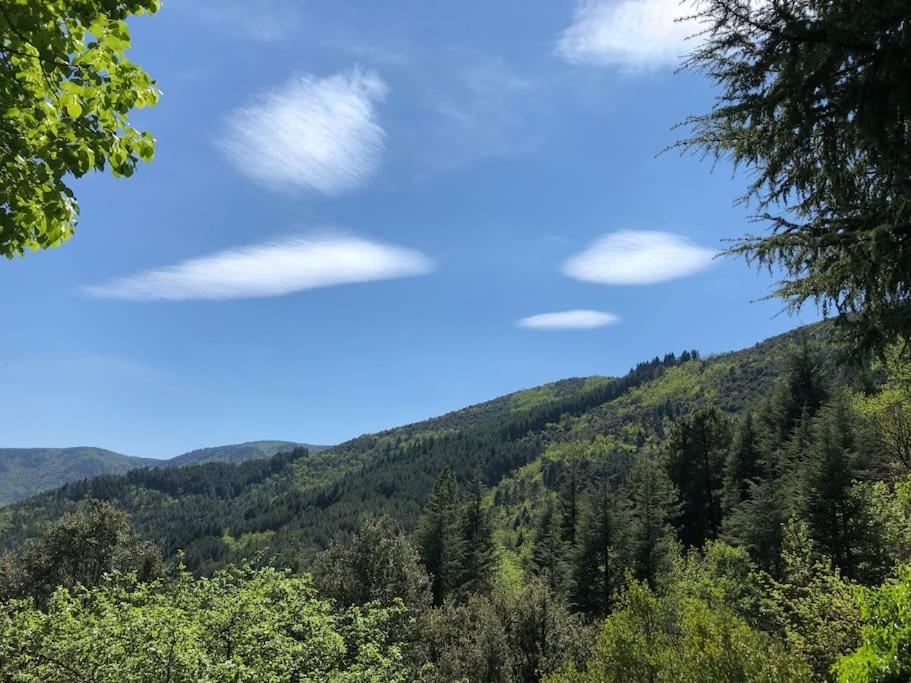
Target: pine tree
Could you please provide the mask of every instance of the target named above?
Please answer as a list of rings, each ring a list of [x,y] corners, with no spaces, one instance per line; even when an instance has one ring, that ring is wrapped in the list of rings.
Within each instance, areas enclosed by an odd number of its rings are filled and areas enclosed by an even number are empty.
[[[701,547],[706,541],[717,537],[720,530],[722,515],[721,497],[723,485],[723,471],[726,451],[729,441],[729,429],[726,418],[714,407],[700,409],[676,422],[670,438],[669,448],[668,469],[671,479],[678,489],[681,497],[680,538],[688,546]]]
[[[611,612],[613,592],[619,578],[618,548],[620,525],[614,497],[608,482],[604,478],[597,494],[583,508],[577,549],[573,559],[572,603],[580,610],[602,616]]]
[[[725,488],[724,497],[728,508],[733,508],[749,497],[751,488],[750,484],[761,476],[760,460],[761,456],[752,412],[747,411],[737,429],[725,463]]]
[[[464,546],[459,493],[455,478],[450,468],[445,468],[436,480],[433,491],[419,521],[416,532],[416,542],[422,562],[432,578],[431,588],[435,605],[442,604],[444,599],[459,589],[464,577]]]
[[[813,425],[814,440],[801,473],[800,505],[802,516],[807,522],[812,537],[818,545],[847,576],[855,577],[857,568],[857,549],[862,541],[863,502],[852,493],[852,485],[859,475],[854,447],[849,409],[843,399],[821,411]]]
[[[649,455],[643,455],[638,458],[627,483],[625,507],[627,516],[628,550],[630,557],[630,564],[637,578],[648,582],[651,587],[655,587],[657,575],[668,559],[673,541],[673,533],[669,523],[679,510],[677,493],[668,476],[663,462]]]
[[[542,579],[552,591],[563,592],[567,586],[568,573],[566,545],[564,541],[560,516],[554,501],[549,499],[538,524],[536,534],[532,561],[534,573]]]
[[[576,453],[572,453],[564,464],[560,492],[560,510],[562,538],[570,551],[576,546],[576,538],[579,519],[579,508],[582,485],[580,459]]]
[[[463,516],[464,524],[463,534],[465,547],[464,574],[467,589],[476,592],[483,588],[489,580],[494,561],[494,548],[489,507],[484,503],[484,488],[480,473],[476,471],[474,476],[470,493],[465,503]]]

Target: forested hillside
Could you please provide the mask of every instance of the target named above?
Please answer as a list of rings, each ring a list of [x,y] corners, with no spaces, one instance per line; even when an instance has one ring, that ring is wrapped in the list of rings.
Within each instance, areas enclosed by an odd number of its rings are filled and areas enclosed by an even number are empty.
[[[77,482],[1,511],[0,522],[5,528],[0,541],[9,548],[36,534],[42,524],[92,499],[108,501],[130,512],[138,531],[161,546],[167,559],[181,549],[190,570],[207,572],[225,563],[262,555],[282,566],[306,567],[315,553],[351,533],[365,514],[390,514],[407,530],[412,529],[438,474],[448,467],[464,485],[478,474],[493,496],[504,536],[513,546],[531,531],[544,494],[561,480],[567,453],[578,447],[588,453],[586,468],[604,469],[622,481],[638,454],[661,448],[673,420],[709,403],[731,416],[763,398],[786,369],[790,354],[804,342],[821,364],[830,362],[835,352],[826,342],[824,327],[812,327],[769,340],[747,350],[702,359],[694,350],[645,361],[621,378],[570,379],[505,396],[430,420],[355,439],[321,453],[298,449],[268,460],[248,462],[237,467],[217,462],[178,470],[143,470]]]
[[[89,447],[57,448],[0,448],[0,505],[12,503],[39,492],[54,488],[66,483],[103,475],[118,475],[138,468],[161,467],[179,467],[207,462],[242,462],[254,459],[270,457],[283,450],[289,450],[299,445],[304,446],[314,452],[325,450],[325,446],[314,446],[284,441],[256,441],[245,443],[199,449],[168,459],[144,458],[130,456],[99,448]]]

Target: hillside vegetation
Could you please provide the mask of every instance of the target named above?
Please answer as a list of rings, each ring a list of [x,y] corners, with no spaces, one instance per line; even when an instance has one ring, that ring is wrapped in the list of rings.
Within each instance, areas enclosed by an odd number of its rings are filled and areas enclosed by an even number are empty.
[[[64,484],[102,475],[118,475],[138,468],[157,467],[179,467],[207,462],[242,462],[253,459],[270,457],[278,452],[302,445],[314,452],[325,450],[325,446],[315,446],[284,441],[256,441],[247,443],[199,449],[168,459],[143,458],[125,455],[105,449],[90,447],[56,448],[0,448],[0,506],[18,501],[45,490],[52,489]]]
[[[182,549],[189,569],[206,572],[226,563],[263,555],[280,566],[305,567],[318,551],[353,532],[364,515],[391,514],[407,531],[412,529],[438,474],[448,466],[460,482],[468,482],[477,470],[496,503],[496,515],[510,539],[519,527],[531,524],[540,493],[560,481],[563,464],[560,454],[568,444],[587,444],[599,464],[625,477],[637,453],[655,450],[675,418],[711,401],[732,415],[761,398],[784,371],[790,349],[803,337],[826,359],[834,352],[824,344],[824,328],[815,327],[768,340],[750,349],[702,359],[692,351],[644,362],[620,378],[597,377],[570,379],[515,393],[429,420],[357,438],[317,454],[300,448],[268,460],[247,462],[237,467],[216,462],[177,470],[140,470],[73,483],[0,512],[0,543],[12,547],[37,534],[42,524],[92,499],[108,501],[128,511],[141,534],[160,545],[167,559]]]

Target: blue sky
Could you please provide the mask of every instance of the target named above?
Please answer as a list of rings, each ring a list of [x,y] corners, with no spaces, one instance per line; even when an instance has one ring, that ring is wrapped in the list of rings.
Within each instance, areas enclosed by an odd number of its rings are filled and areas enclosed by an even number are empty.
[[[763,300],[774,280],[736,260],[712,260],[723,240],[749,231],[749,208],[733,205],[746,180],[725,166],[661,150],[678,138],[673,125],[712,106],[712,89],[701,77],[674,72],[687,30],[671,21],[680,10],[676,0],[544,3],[300,2],[292,0],[169,0],[158,15],[132,20],[133,57],[156,78],[163,92],[160,105],[133,118],[157,138],[157,158],[127,181],[99,175],[75,183],[82,212],[76,236],[61,248],[0,264],[1,431],[4,447],[96,445],[135,455],[165,457],[202,446],[271,438],[329,443],[442,413],[515,390],[570,376],[621,374],[642,359],[691,347],[707,353],[740,348],[816,318],[779,315],[780,303]]]

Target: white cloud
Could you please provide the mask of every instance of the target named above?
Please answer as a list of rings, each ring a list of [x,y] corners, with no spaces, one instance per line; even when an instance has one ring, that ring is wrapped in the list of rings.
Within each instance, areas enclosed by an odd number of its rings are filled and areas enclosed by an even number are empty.
[[[377,74],[356,69],[320,79],[309,75],[295,78],[282,88],[265,93],[256,104],[237,110],[230,115],[224,136],[218,142],[228,157],[242,173],[272,189],[304,188],[332,195],[354,188],[364,182],[379,166],[385,143],[385,132],[377,121],[375,106],[387,94],[387,85]]]
[[[143,301],[148,300],[230,299],[278,296],[306,289],[420,275],[432,272],[434,263],[420,252],[349,236],[328,236],[312,238],[293,237],[267,243],[223,251],[209,256],[188,260],[176,265],[153,270],[114,280],[105,284],[86,287],[84,291],[94,297]]]
[[[576,9],[574,23],[562,33],[555,52],[569,62],[618,67],[638,71],[678,65],[680,56],[688,52],[687,36],[695,32],[692,22],[679,22],[674,20],[692,14],[688,5],[678,0],[585,0]]]
[[[574,329],[590,329],[616,323],[619,319],[614,314],[592,310],[577,309],[536,315],[520,319],[517,324],[521,327],[532,329],[547,330]]]
[[[603,236],[584,251],[568,259],[563,266],[564,274],[580,280],[605,284],[634,285],[655,283],[682,277],[707,268],[715,255],[713,251],[695,244],[687,238],[670,233],[653,231],[620,231]]]

